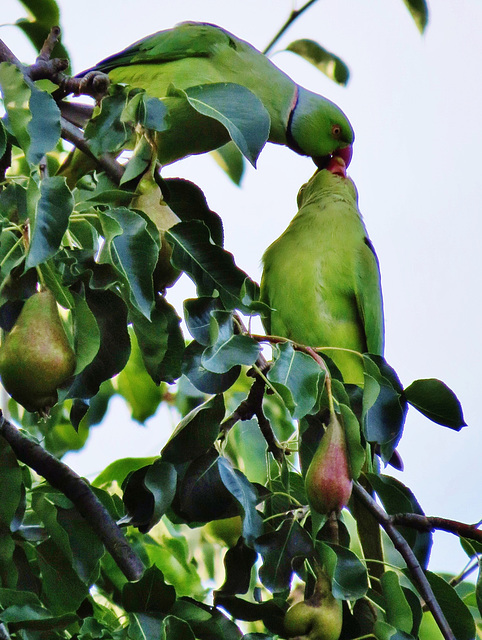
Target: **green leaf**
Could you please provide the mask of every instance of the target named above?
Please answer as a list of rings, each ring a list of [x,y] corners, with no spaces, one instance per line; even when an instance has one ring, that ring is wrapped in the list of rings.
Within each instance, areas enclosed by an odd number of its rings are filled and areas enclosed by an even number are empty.
[[[180,326],[181,321],[175,310],[164,297],[157,296],[155,305],[151,313],[150,320],[144,316],[131,310],[131,318],[145,368],[156,385],[164,381],[171,384],[180,377],[185,345]]]
[[[147,569],[141,579],[136,582],[125,583],[122,593],[122,604],[128,612],[167,613],[176,599],[176,595],[175,590],[172,586],[165,583],[163,573],[156,567],[154,566]]]
[[[255,539],[261,535],[263,528],[261,516],[256,509],[256,505],[259,500],[258,496],[253,486],[248,480],[240,471],[233,468],[226,458],[220,456],[218,459],[218,465],[221,479],[228,490],[236,499],[241,506],[244,513],[243,520],[243,536],[249,546],[253,546]]]
[[[81,580],[90,587],[99,576],[99,562],[105,551],[103,544],[88,522],[80,515],[76,508],[68,509],[58,508],[57,519],[58,523],[67,533],[70,547],[72,551],[72,565]]]
[[[17,457],[13,452],[11,448],[4,438],[0,437],[0,486],[4,488],[0,502],[0,524],[4,524],[7,529],[9,528],[21,501],[22,497],[22,488],[23,484],[22,475],[22,471],[17,461]]]
[[[239,503],[225,486],[220,474],[219,455],[213,447],[209,451],[193,460],[187,469],[179,488],[173,508],[177,514],[187,522],[200,523],[240,515]]]
[[[347,600],[355,600],[363,597],[368,592],[368,578],[366,566],[360,560],[357,555],[345,547],[334,544],[329,544],[317,541],[316,547],[321,561],[329,573],[332,580],[332,590],[335,598]]]
[[[451,389],[441,381],[437,379],[432,378],[416,380],[404,390],[408,402],[429,419],[436,423],[458,431],[466,425],[463,415],[462,408],[458,399]]]
[[[162,450],[163,459],[176,464],[192,460],[208,450],[218,437],[220,428],[220,424],[225,414],[223,395],[216,395],[190,412],[177,426],[170,438]]]
[[[99,214],[105,236],[105,244],[99,256],[99,264],[112,264],[121,276],[123,282],[129,289],[129,298],[132,304],[144,315],[149,318],[154,305],[154,292],[152,276],[158,257],[158,248],[147,228],[147,222],[142,216],[131,210],[124,208],[119,208]]]
[[[246,87],[232,83],[214,83],[191,87],[183,91],[174,90],[179,95],[185,95],[190,105],[200,113],[221,122],[227,129],[231,138],[239,150],[255,168],[258,156],[268,139],[270,127],[270,115],[260,100]]]
[[[185,350],[182,368],[182,372],[196,388],[205,393],[212,394],[223,393],[233,385],[239,377],[241,370],[239,365],[233,366],[228,372],[221,374],[217,374],[207,370],[202,364],[202,359],[205,347],[193,340]]]
[[[315,41],[307,39],[300,39],[291,43],[287,46],[287,50],[295,53],[309,62],[321,71],[328,77],[339,84],[344,85],[348,83],[350,73],[348,67],[339,57],[325,49]]]
[[[31,88],[26,82],[22,72],[13,64],[3,61],[0,65],[0,86],[3,98],[3,102],[8,118],[6,125],[8,130],[16,137],[18,144],[27,156],[31,142],[28,131],[28,124],[32,118],[32,114],[29,108],[29,102],[31,94]]]
[[[60,111],[55,101],[49,93],[32,88],[29,104],[32,116],[27,127],[30,138],[30,144],[27,155],[27,160],[32,164],[38,164],[47,152],[53,151],[59,140],[61,132]]]
[[[195,636],[189,624],[186,622],[172,615],[167,615],[162,622],[161,640],[195,640]]]
[[[219,309],[219,298],[205,297],[186,299],[184,302],[184,314],[187,327],[193,338],[199,343],[204,346],[208,346],[211,342],[211,317],[213,312]]]
[[[126,105],[128,98],[128,88],[118,85],[112,85],[109,90],[110,94],[104,97],[101,103],[99,112],[90,119],[85,128],[85,137],[89,142],[91,151],[96,155],[100,155],[107,152],[116,153],[125,145],[131,134],[131,128],[121,121],[121,115]]]
[[[96,395],[102,382],[111,378],[122,370],[128,360],[130,349],[130,341],[127,328],[127,310],[123,301],[116,295],[109,290],[99,291],[88,289],[86,293],[86,300],[90,310],[94,315],[100,334],[100,346],[96,356],[84,370],[76,376],[68,394],[68,398],[89,398]]]
[[[72,194],[63,176],[46,177],[40,184],[40,199],[37,205],[32,238],[26,262],[26,269],[34,267],[46,261],[58,251],[69,222],[69,217],[73,210],[74,202]]]
[[[248,278],[247,274],[236,266],[233,255],[212,243],[207,226],[203,222],[195,221],[178,223],[166,232],[166,236],[173,247],[171,261],[175,267],[186,272],[196,285],[199,296],[211,296],[217,291],[227,311],[236,308],[249,311],[249,306],[252,301],[259,298],[259,287]],[[249,295],[246,295],[246,284],[249,284]]]
[[[382,502],[384,507],[388,514],[393,515],[399,513],[415,513],[420,515],[424,515],[423,511],[411,490],[398,480],[389,476],[374,474],[368,474],[368,478],[370,483]],[[432,533],[417,531],[414,529],[406,527],[397,527],[413,550],[422,567],[426,568],[429,559],[432,546]]]
[[[224,237],[223,224],[220,216],[209,208],[203,191],[196,185],[188,180],[177,178],[166,178],[164,182],[166,194],[165,198],[169,206],[183,222],[187,222],[191,220],[199,220],[205,223],[208,228],[212,241],[219,246],[223,247]]]
[[[0,522],[0,586],[14,590],[17,586],[19,576],[14,559],[14,554],[16,550],[16,546],[15,541],[12,536],[12,532],[8,526],[2,522]]]
[[[211,152],[212,156],[216,162],[236,185],[240,186],[244,172],[244,163],[243,156],[234,143],[231,141]]]
[[[84,370],[87,365],[90,364],[99,351],[100,343],[100,332],[94,315],[91,311],[84,297],[72,291],[74,306],[72,312],[74,324],[74,338],[76,358],[76,374]]]
[[[452,586],[447,583],[443,578],[434,573],[427,571],[426,576],[434,593],[435,597],[439,604],[455,637],[459,640],[473,640],[476,635],[476,630],[474,620],[469,609]]]
[[[118,391],[124,398],[127,402],[131,410],[131,418],[142,424],[150,417],[155,414],[163,398],[165,390],[154,383],[150,375],[146,370],[134,331],[130,328],[131,347],[131,351],[129,359],[125,367],[116,378],[115,385]]]
[[[279,592],[290,587],[293,570],[292,563],[295,558],[306,558],[313,554],[314,549],[309,535],[296,520],[290,518],[285,520],[277,530],[263,535],[256,540],[255,549],[263,558],[263,564],[259,571],[260,578],[265,587],[273,592]]]
[[[381,585],[383,594],[385,601],[385,609],[388,623],[397,629],[407,633],[411,633],[413,625],[413,618],[411,609],[405,597],[404,592],[401,588],[397,574],[393,571],[385,571],[381,577]]]
[[[415,23],[420,32],[423,33],[428,23],[429,14],[428,6],[425,0],[404,0],[404,2],[410,12]]]
[[[7,142],[7,134],[6,130],[2,121],[0,119],[0,159],[4,154],[6,150]]]
[[[295,351],[291,343],[287,342],[278,346],[279,355],[270,370],[267,377],[283,399],[294,419],[298,419],[306,415],[315,407],[318,397],[320,384],[324,379],[324,372],[311,356],[299,351]]]
[[[361,443],[360,425],[353,411],[345,404],[340,403],[339,407],[345,432],[350,468],[353,480],[357,480],[365,462],[366,454],[365,449]]]
[[[116,481],[119,486],[121,486],[127,476],[132,472],[152,463],[156,458],[152,457],[150,458],[124,458],[116,460],[105,468],[95,479],[92,483],[92,486],[101,488],[103,487],[107,487]]]
[[[402,394],[401,384],[395,372],[381,356],[363,354],[365,368],[363,396],[363,420],[365,436],[368,441],[380,444],[380,452],[383,462],[388,463],[402,435],[407,411],[407,403]]]
[[[215,310],[211,313],[210,324],[210,333],[213,344],[204,351],[201,359],[201,363],[204,368],[215,373],[223,374],[229,371],[236,365],[252,366],[257,359],[260,352],[260,348],[258,343],[254,339],[247,335],[234,335],[234,330],[232,313],[221,310]]]

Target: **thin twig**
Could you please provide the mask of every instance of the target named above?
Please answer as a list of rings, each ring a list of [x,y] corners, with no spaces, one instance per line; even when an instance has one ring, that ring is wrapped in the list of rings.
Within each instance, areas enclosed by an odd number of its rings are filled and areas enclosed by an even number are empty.
[[[50,485],[63,493],[73,504],[99,537],[114,560],[128,580],[138,580],[144,572],[144,565],[130,545],[121,530],[106,509],[95,495],[85,480],[80,477],[70,468],[23,434],[0,414],[0,435],[7,441],[19,460],[31,468],[48,481]]]
[[[309,0],[300,9],[296,9],[292,10],[287,20],[286,21],[264,50],[263,53],[267,54],[286,31],[301,14],[318,0]]]
[[[422,597],[431,613],[445,640],[456,640],[454,635],[446,619],[420,564],[409,545],[395,527],[390,517],[358,482],[354,482],[353,491],[364,505],[373,515],[384,529],[394,545],[403,558]]]
[[[392,515],[390,518],[393,524],[401,526],[407,526],[420,531],[430,531],[439,530],[447,532],[480,542],[482,542],[482,530],[478,529],[481,523],[472,524],[468,524],[453,520],[437,517],[430,517],[414,513],[403,513]]]

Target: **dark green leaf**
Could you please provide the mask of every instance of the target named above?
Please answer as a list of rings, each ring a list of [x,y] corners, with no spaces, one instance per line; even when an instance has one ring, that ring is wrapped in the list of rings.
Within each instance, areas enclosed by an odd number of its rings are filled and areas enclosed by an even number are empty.
[[[466,426],[463,415],[462,408],[458,399],[450,388],[439,380],[432,378],[426,379],[416,380],[405,389],[405,395],[409,403],[429,419],[443,426],[459,431],[462,427]]]
[[[168,178],[163,181],[167,187],[165,198],[170,207],[182,221],[187,222],[191,220],[199,220],[205,223],[209,230],[211,238],[214,243],[222,247],[224,240],[224,234],[222,220],[220,216],[209,208],[204,194],[200,188],[190,181],[178,178]]]
[[[259,99],[245,87],[231,83],[216,83],[191,87],[180,93],[185,95],[190,105],[200,113],[219,121],[226,127],[233,141],[241,152],[253,166],[256,166],[256,161],[269,136],[270,124],[270,115]]]
[[[481,569],[482,565],[479,559],[479,571],[476,584],[476,599],[477,605],[480,615],[482,615],[482,573]]]
[[[413,623],[413,618],[411,608],[406,599],[397,575],[394,571],[385,571],[381,577],[381,585],[385,603],[386,618],[387,622],[397,629],[411,634]]]
[[[213,448],[192,462],[186,471],[177,496],[178,504],[174,503],[173,508],[186,522],[206,522],[239,515],[239,504],[230,491],[226,487],[221,479],[220,468],[218,464],[219,456]]]
[[[423,33],[428,23],[429,12],[428,7],[426,0],[404,0],[405,4],[410,12],[415,23],[420,32]]]
[[[4,438],[0,437],[0,486],[4,488],[0,502],[0,523],[4,525],[8,529],[10,526],[22,498],[22,471],[17,461],[17,458]]]
[[[226,173],[229,177],[236,185],[240,186],[244,171],[244,161],[243,156],[234,143],[231,141],[211,152],[211,154],[217,163]]]
[[[317,402],[320,384],[324,378],[324,372],[311,356],[299,351],[295,351],[291,343],[287,342],[278,346],[279,354],[268,374],[268,379],[276,389],[283,399],[293,418],[298,419],[309,413],[314,407]]]
[[[231,370],[234,366],[239,365],[251,366],[255,363],[260,351],[259,345],[254,339],[247,335],[234,335],[233,319],[230,312],[219,310],[214,310],[211,315],[210,331],[213,344],[204,351],[201,359],[201,363],[204,368],[215,373],[221,374],[226,373]]]
[[[110,485],[115,482],[120,486],[122,485],[125,479],[130,473],[153,463],[157,458],[151,457],[153,458],[122,458],[115,461],[106,467],[95,479],[92,483],[92,486],[102,488]]]
[[[55,101],[49,93],[32,88],[29,104],[32,116],[27,128],[30,139],[30,144],[27,155],[28,161],[32,164],[38,164],[46,153],[54,149],[59,140],[61,131],[60,116],[60,111]]]
[[[399,513],[408,513],[412,512],[421,515],[425,515],[414,495],[410,489],[394,478],[385,475],[369,474],[368,479],[382,502],[387,512],[391,515]],[[432,532],[422,532],[406,527],[399,527],[400,531],[413,550],[422,567],[426,568],[430,555],[432,544]]]
[[[105,237],[105,244],[99,256],[99,264],[107,263],[112,264],[121,276],[123,282],[130,290],[129,298],[132,304],[144,315],[149,318],[154,305],[154,292],[152,276],[158,257],[158,247],[148,230],[146,220],[136,212],[125,208],[119,208],[114,210],[103,212],[100,217]]]
[[[105,551],[104,547],[101,541],[90,525],[79,513],[76,508],[68,509],[58,508],[57,521],[67,533],[72,554],[72,565],[80,578],[89,588],[98,577],[99,571],[99,561]]]
[[[315,66],[332,80],[342,85],[347,85],[349,78],[349,70],[347,65],[336,55],[328,51],[316,42],[308,39],[302,39],[292,42],[287,46],[287,50],[295,53],[299,55]]]
[[[205,346],[209,345],[211,341],[211,317],[213,312],[219,308],[219,298],[201,297],[199,298],[188,299],[184,301],[184,313],[186,324],[190,333],[197,342]]]
[[[131,312],[131,318],[133,322],[133,326],[138,342],[145,368],[155,383],[159,385],[162,381],[173,383],[181,374],[181,369],[185,346],[184,339],[180,327],[180,319],[175,310],[164,297],[157,296],[150,320],[139,313]]]
[[[212,296],[216,290],[227,310],[237,308],[249,310],[250,303],[259,298],[257,285],[249,279],[246,273],[235,266],[233,255],[211,242],[209,231],[205,224],[199,221],[192,221],[186,223],[182,222],[172,227],[166,232],[166,236],[173,245],[173,252],[171,260],[175,267],[186,272],[197,286],[199,296]],[[248,284],[248,292],[245,291]]]
[[[202,358],[205,347],[193,340],[185,350],[182,368],[183,373],[196,388],[205,393],[213,394],[218,393],[222,393],[231,387],[237,380],[241,371],[241,366],[233,366],[227,373],[221,374],[217,374],[207,370],[202,364]]]
[[[225,457],[220,456],[218,459],[218,464],[220,476],[226,488],[234,496],[241,506],[244,514],[243,519],[243,536],[249,546],[253,546],[255,539],[261,535],[263,527],[262,522],[262,518],[256,509],[256,505],[259,499],[253,486],[243,474],[238,470],[234,469]]]
[[[157,567],[153,566],[146,570],[143,576],[139,581],[125,584],[122,593],[122,603],[126,610],[130,612],[141,612],[162,614],[168,612],[176,598],[175,588],[165,583],[163,574]]]
[[[13,590],[17,587],[18,577],[18,572],[15,565],[14,556],[16,545],[9,527],[4,523],[0,521],[0,586]]]
[[[236,545],[228,549],[224,557],[225,576],[225,580],[218,593],[235,595],[233,594],[246,593],[249,588],[251,580],[251,571],[257,559],[257,553],[247,546],[242,539],[239,539]]]
[[[195,640],[194,634],[189,624],[186,622],[172,615],[168,615],[162,622],[161,640]]]
[[[69,222],[69,218],[74,206],[73,196],[66,184],[65,178],[58,176],[44,178],[40,185],[40,199],[37,205],[37,210],[34,223],[33,234],[26,262],[27,269],[38,265],[54,255],[58,251]]]
[[[385,464],[389,461],[402,435],[407,411],[407,403],[403,396],[400,382],[395,372],[383,358],[365,354],[364,359],[365,372],[363,396],[363,417],[365,436],[368,441],[380,444],[380,454]]]
[[[6,150],[7,142],[7,133],[4,126],[3,122],[0,119],[0,159],[4,154]]]
[[[437,574],[427,571],[426,576],[434,593],[435,597],[439,604],[455,637],[459,640],[473,640],[476,635],[475,623],[470,611],[453,587]]]
[[[279,592],[290,587],[293,570],[292,562],[296,558],[306,558],[313,554],[314,549],[309,535],[295,519],[286,519],[276,531],[264,534],[257,539],[255,546],[256,551],[263,557],[263,564],[259,571],[260,578],[265,587],[274,592]]]
[[[332,579],[332,588],[333,594],[337,599],[352,600],[361,598],[368,592],[368,578],[366,566],[360,560],[357,555],[348,549],[339,545],[316,542],[316,548],[319,554],[321,561],[329,573]]]
[[[28,131],[28,126],[32,116],[29,107],[29,102],[31,94],[31,89],[27,84],[22,72],[13,64],[4,61],[0,65],[0,86],[4,105],[8,118],[7,122],[3,121],[7,128],[16,138],[18,144],[27,156],[31,142]]]
[[[365,462],[366,455],[365,448],[361,445],[360,429],[360,425],[355,415],[350,407],[340,402],[339,406],[345,433],[352,479],[357,480]]]
[[[76,374],[80,372],[89,364],[90,364],[99,351],[100,343],[100,332],[94,315],[91,311],[84,297],[72,291],[74,303],[72,311],[74,323],[74,336],[76,359]]]
[[[119,85],[113,85],[110,89],[110,95],[104,97],[101,103],[100,112],[95,115],[87,124],[85,128],[85,138],[89,140],[91,151],[96,155],[100,155],[106,152],[117,152],[125,145],[131,133],[130,129],[126,124],[121,121],[121,115],[127,100],[127,89]]]
[[[193,459],[206,452],[219,436],[220,424],[225,414],[223,395],[217,395],[197,407],[181,420],[167,443],[162,450],[163,459],[176,464],[186,462]]]
[[[122,370],[128,360],[130,349],[130,341],[127,328],[127,310],[122,300],[110,291],[95,291],[90,289],[85,291],[87,303],[96,320],[100,333],[100,348],[94,359],[75,379],[69,391],[69,398],[90,398],[97,393],[102,382],[109,379]]]
[[[142,424],[150,417],[155,414],[163,398],[165,389],[155,384],[149,374],[146,370],[134,331],[130,328],[131,347],[131,351],[129,359],[126,365],[117,377],[115,383],[117,389],[127,402],[131,410],[131,414],[132,418]]]

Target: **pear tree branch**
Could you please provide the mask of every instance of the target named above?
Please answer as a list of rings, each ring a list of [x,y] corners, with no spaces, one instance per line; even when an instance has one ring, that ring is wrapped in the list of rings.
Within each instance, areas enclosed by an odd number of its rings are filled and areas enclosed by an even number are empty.
[[[372,514],[383,528],[392,542],[403,558],[421,595],[424,600],[427,607],[430,611],[445,640],[456,640],[454,635],[437,600],[421,566],[409,545],[396,528],[391,518],[359,483],[355,482],[353,486],[353,491],[357,497]]]
[[[288,29],[298,17],[318,0],[308,0],[303,6],[298,9],[293,9],[285,22],[264,50],[263,53],[266,55],[273,47],[276,43]]]
[[[102,542],[126,578],[132,581],[138,580],[144,572],[144,565],[130,545],[121,530],[112,517],[93,492],[85,480],[76,474],[73,470],[23,434],[0,414],[0,436],[7,441],[19,460],[34,470],[46,480],[50,485],[63,493],[74,505]]]
[[[424,532],[430,532],[435,530],[439,530],[454,534],[462,537],[480,542],[482,542],[482,530],[479,528],[482,523],[469,524],[445,518],[430,516],[430,517],[414,513],[402,513],[393,515],[390,518],[392,524],[400,526],[406,526]]]

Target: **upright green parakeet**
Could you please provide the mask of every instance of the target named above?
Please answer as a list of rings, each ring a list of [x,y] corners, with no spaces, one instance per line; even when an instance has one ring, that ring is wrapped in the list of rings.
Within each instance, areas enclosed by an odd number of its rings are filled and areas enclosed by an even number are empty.
[[[162,164],[168,164],[186,156],[213,150],[229,141],[229,134],[222,124],[213,125],[212,120],[194,110],[186,101],[172,95],[172,88],[183,90],[194,86],[217,84],[221,92],[226,85],[226,96],[229,100],[229,88],[233,83],[245,87],[257,96],[269,114],[270,124],[268,140],[274,143],[286,145],[299,154],[311,156],[318,166],[324,166],[329,156],[341,150],[345,160],[349,162],[354,135],[352,127],[344,114],[334,103],[298,85],[260,52],[248,43],[217,26],[203,23],[187,22],[170,29],[158,32],[135,43],[124,50],[102,61],[80,75],[96,71],[107,73],[112,82],[125,84],[146,90],[149,95],[163,99],[168,108],[171,127],[159,134],[158,147],[159,159]],[[236,104],[236,108],[242,109],[243,105]]]
[[[358,194],[354,183],[346,174],[343,159],[334,157],[326,169],[320,170],[300,189],[298,196],[298,212],[285,231],[266,251],[263,257],[264,268],[261,283],[261,300],[272,309],[263,321],[268,334],[286,337],[304,345],[314,347],[327,347],[326,352],[341,372],[346,383],[364,386],[364,370],[362,358],[350,351],[383,355],[384,345],[384,320],[379,265],[358,207]],[[383,554],[378,523],[362,504],[354,498],[353,507],[360,537],[366,558],[379,561],[370,565],[372,574],[379,577],[383,571]]]
[[[347,177],[340,159],[334,158],[329,168],[318,171],[300,190],[298,196],[298,212],[286,230],[266,251],[263,258],[264,268],[261,284],[261,299],[272,309],[264,322],[268,334],[283,336],[310,347],[329,347],[326,352],[340,370],[346,383],[363,385],[363,362],[359,356],[336,348],[382,355],[384,346],[384,327],[382,299],[378,261],[358,208],[358,194],[353,181]]]

